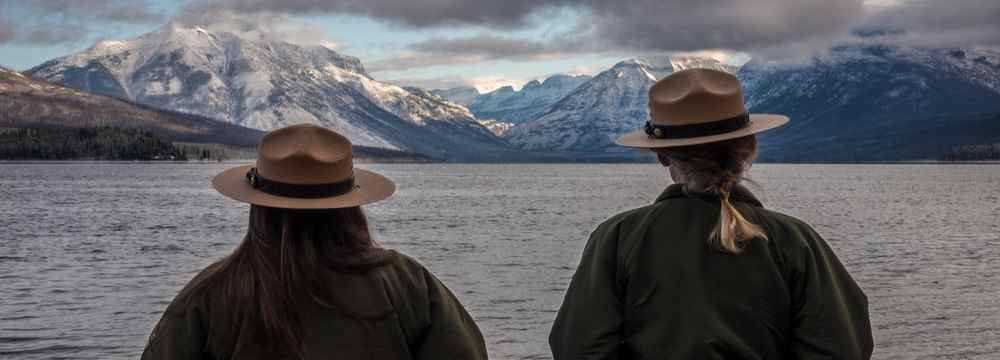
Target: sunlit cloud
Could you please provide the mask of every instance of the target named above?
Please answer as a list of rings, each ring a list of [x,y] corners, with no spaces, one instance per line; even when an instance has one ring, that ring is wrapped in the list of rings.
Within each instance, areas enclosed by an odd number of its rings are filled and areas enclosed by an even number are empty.
[[[464,87],[472,87],[481,93],[489,92],[508,85],[516,90],[518,90],[531,79],[526,79],[498,76],[476,76],[472,77],[456,76],[445,76],[443,77],[409,78],[388,79],[388,82],[402,86],[411,86],[429,89],[446,89]]]

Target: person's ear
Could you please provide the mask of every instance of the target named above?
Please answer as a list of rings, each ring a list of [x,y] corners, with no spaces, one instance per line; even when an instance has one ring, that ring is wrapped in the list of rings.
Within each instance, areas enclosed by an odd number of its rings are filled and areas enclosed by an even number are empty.
[[[665,155],[660,153],[656,153],[656,155],[661,165],[665,167],[669,167],[671,164],[669,157]]]

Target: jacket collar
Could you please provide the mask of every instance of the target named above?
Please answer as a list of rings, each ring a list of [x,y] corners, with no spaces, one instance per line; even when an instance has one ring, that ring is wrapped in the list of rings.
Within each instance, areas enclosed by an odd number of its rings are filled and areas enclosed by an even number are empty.
[[[718,201],[719,197],[718,194],[707,192],[696,192],[688,190],[683,184],[672,184],[665,189],[656,199],[657,203],[673,198],[696,198],[708,201]],[[730,196],[731,201],[741,202],[758,207],[763,207],[763,204],[744,186],[738,184],[733,187]]]

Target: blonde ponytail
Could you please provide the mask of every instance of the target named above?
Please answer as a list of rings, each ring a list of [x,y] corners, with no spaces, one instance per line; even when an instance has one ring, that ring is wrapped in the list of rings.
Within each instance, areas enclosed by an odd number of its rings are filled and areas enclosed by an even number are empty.
[[[719,221],[713,229],[709,237],[708,242],[711,247],[719,251],[737,254],[742,252],[743,243],[755,238],[766,240],[767,236],[761,227],[746,220],[742,215],[732,204],[729,198],[729,191],[720,189],[721,196]]]
[[[744,243],[755,238],[766,240],[767,236],[762,227],[748,221],[733,205],[730,200],[730,193],[742,176],[750,167],[757,154],[757,142],[754,135],[710,143],[685,146],[653,149],[658,155],[667,157],[669,166],[676,166],[690,178],[695,179],[702,184],[710,184],[707,190],[714,192],[720,196],[720,213],[718,222],[713,229],[707,240],[710,247],[722,252],[737,254],[742,252]]]

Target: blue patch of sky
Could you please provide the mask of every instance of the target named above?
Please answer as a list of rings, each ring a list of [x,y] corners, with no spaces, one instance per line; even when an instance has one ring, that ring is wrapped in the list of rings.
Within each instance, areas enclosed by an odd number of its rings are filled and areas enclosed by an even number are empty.
[[[77,42],[58,44],[35,44],[13,43],[0,44],[0,65],[19,70],[25,70],[38,65],[48,60],[84,50],[101,40],[130,38],[154,30],[163,24],[132,24],[109,22],[104,22],[99,24],[80,24],[94,31]],[[11,19],[16,19],[17,28],[24,28],[37,24],[59,23],[65,21],[58,16],[34,13],[27,13],[28,9],[8,4],[0,4],[5,7],[1,13]],[[165,19],[170,19],[185,1],[181,0],[153,0],[148,3],[152,9],[163,14]]]

